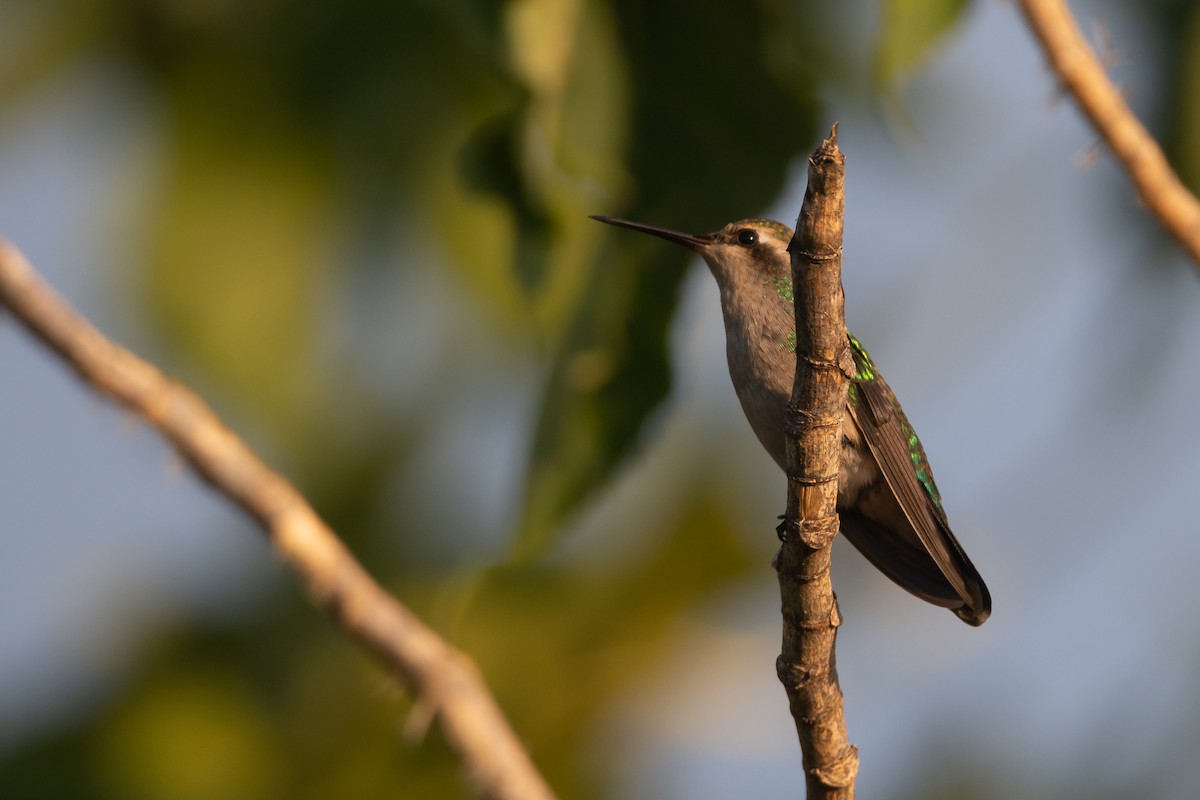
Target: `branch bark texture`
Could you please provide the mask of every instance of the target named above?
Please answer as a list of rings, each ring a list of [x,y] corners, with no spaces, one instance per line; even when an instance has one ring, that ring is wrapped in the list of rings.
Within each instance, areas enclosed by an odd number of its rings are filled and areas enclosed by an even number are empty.
[[[858,762],[857,748],[850,743],[845,724],[842,695],[836,672],[835,645],[840,616],[830,577],[830,548],[839,526],[836,508],[843,419],[847,399],[848,373],[853,374],[845,326],[841,266],[844,208],[844,157],[837,146],[837,125],[809,158],[808,185],[790,248],[795,302],[797,368],[788,418],[789,494],[781,547],[775,562],[781,591],[783,624],[782,651],[777,663],[777,673],[786,690],[802,748],[808,798],[853,798]]]
[[[1020,0],[1019,4],[1029,25],[1045,52],[1051,67],[1132,179],[1142,201],[1187,252],[1200,269],[1200,202],[1180,181],[1157,143],[1128,107],[1120,93],[1109,79],[1103,65],[1082,35],[1066,3],[1061,0]]]
[[[195,393],[108,339],[47,286],[15,248],[0,239],[0,305],[7,307],[32,333],[72,367],[87,384],[154,425],[207,484],[255,518],[276,550],[300,577],[317,603],[345,633],[373,653],[415,693],[419,704],[439,718],[446,737],[463,762],[470,783],[478,796],[492,800],[550,800],[554,796],[534,767],[470,660],[443,640],[386,591],[364,569],[294,487],[264,463],[226,427]]]

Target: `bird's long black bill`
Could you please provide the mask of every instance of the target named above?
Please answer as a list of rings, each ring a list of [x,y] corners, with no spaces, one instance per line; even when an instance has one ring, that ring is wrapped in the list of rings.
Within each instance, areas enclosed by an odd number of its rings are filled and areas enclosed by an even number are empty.
[[[604,223],[652,235],[694,250],[699,251],[711,243],[713,238],[711,235],[697,235],[684,233],[622,219],[599,215],[592,215],[591,218]]]

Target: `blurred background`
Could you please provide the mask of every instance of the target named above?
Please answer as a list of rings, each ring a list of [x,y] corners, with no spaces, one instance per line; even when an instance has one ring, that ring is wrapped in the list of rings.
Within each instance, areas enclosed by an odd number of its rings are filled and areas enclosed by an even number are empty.
[[[833,573],[844,617],[838,661],[863,798],[1194,798],[1200,791],[1200,654],[1195,403],[1200,387],[1200,288],[1191,265],[1138,205],[1127,180],[1055,85],[1014,6],[992,0],[704,3],[593,0],[254,2],[0,0],[0,231],[104,331],[198,389],[228,422],[305,493],[375,575],[478,664],[534,758],[562,798],[796,798],[803,790],[798,744],[773,664],[779,648],[778,588],[770,563],[787,486],[746,425],[728,380],[715,283],[684,251],[587,220],[600,212],[701,233],[750,215],[795,221],[804,189],[805,158],[836,119],[847,160],[845,275],[848,317],[923,434],[953,526],[994,594],[994,617],[978,631],[900,591],[840,542]],[[458,765],[435,728],[415,743],[400,735],[411,700],[317,613],[250,524],[200,484],[143,424],[97,398],[0,314],[0,793],[6,798],[451,798],[467,796]],[[1074,5],[1128,99],[1192,187],[1200,187],[1200,6],[1185,0]]]

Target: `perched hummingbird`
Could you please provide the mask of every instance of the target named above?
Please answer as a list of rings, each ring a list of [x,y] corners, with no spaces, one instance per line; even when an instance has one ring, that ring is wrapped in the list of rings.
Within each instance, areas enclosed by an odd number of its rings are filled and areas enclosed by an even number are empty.
[[[970,625],[981,625],[991,613],[991,599],[985,584],[950,529],[923,447],[891,390],[858,340],[847,330],[847,336],[857,373],[851,381],[844,420],[837,505],[843,534],[875,566],[898,585],[925,601],[949,609]],[[717,281],[725,326],[728,364],[734,388],[755,435],[777,464],[786,471],[785,414],[792,393],[796,364],[796,339],[790,256],[786,250],[793,232],[782,223],[758,218],[730,223],[714,234],[692,235],[605,216],[594,216],[598,221],[663,238],[699,253]]]

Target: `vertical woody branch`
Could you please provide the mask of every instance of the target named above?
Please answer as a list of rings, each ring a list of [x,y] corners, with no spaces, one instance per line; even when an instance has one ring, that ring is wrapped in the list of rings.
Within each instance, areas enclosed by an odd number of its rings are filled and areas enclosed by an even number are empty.
[[[783,541],[775,562],[781,591],[783,624],[782,651],[777,663],[777,673],[786,690],[802,748],[808,798],[853,798],[858,762],[857,749],[849,742],[835,662],[835,640],[840,617],[830,578],[830,547],[839,527],[836,509],[842,422],[847,397],[848,371],[852,374],[844,316],[841,263],[844,210],[844,157],[837,146],[837,125],[809,158],[808,188],[790,246],[795,301],[797,370],[787,419],[789,491],[787,513],[780,530]]]

